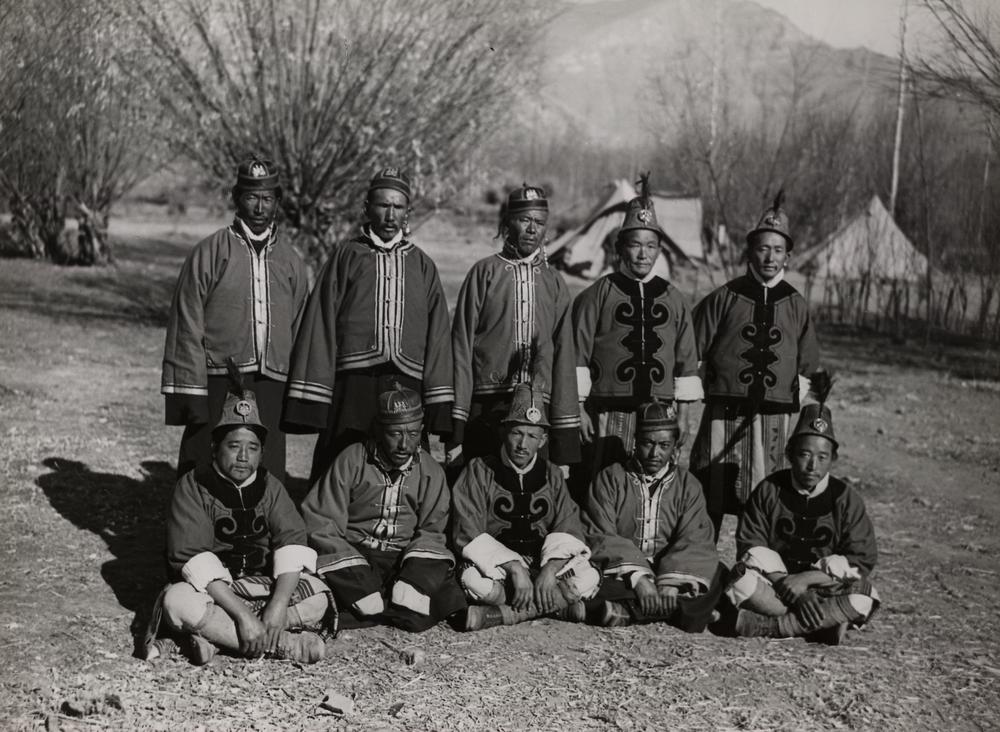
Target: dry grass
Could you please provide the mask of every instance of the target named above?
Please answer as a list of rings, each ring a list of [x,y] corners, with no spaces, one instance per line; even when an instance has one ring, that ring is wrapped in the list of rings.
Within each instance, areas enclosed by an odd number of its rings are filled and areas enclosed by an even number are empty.
[[[172,483],[178,430],[163,426],[158,384],[163,315],[174,276],[192,237],[147,225],[118,230],[120,265],[107,271],[58,269],[27,261],[0,262],[0,554],[6,559],[0,583],[0,645],[7,667],[0,674],[0,725],[5,729],[469,729],[792,730],[805,729],[989,729],[998,727],[1000,672],[998,414],[1000,394],[920,364],[889,362],[869,345],[839,336],[826,358],[841,375],[833,408],[845,447],[838,470],[862,491],[879,533],[881,557],[875,579],[886,603],[871,625],[839,647],[687,635],[659,626],[602,630],[546,620],[464,636],[443,625],[417,637],[386,628],[345,632],[328,646],[328,660],[316,666],[219,659],[203,669],[172,659],[153,665],[132,658],[133,636],[162,580],[162,516]],[[490,251],[489,232],[443,221],[427,224],[418,237],[438,263],[451,298],[470,262]],[[328,690],[349,695],[357,707],[341,720],[318,709]],[[290,469],[300,482],[307,471],[310,439],[291,439]],[[425,662],[407,666],[394,649],[424,650]],[[731,535],[723,548],[731,560]]]

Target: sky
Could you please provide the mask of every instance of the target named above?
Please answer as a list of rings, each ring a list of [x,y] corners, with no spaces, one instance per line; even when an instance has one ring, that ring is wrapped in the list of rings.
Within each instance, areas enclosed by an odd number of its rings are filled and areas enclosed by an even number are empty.
[[[804,32],[832,46],[843,48],[864,46],[889,56],[896,56],[899,51],[899,35],[901,9],[906,1],[908,53],[928,46],[933,39],[936,22],[919,0],[753,0],[759,4],[782,13]]]

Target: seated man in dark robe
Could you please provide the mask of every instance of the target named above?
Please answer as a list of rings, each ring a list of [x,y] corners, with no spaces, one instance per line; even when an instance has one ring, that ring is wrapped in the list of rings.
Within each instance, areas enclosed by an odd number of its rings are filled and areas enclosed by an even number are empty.
[[[785,453],[792,468],[776,472],[760,483],[751,496],[736,533],[738,562],[727,595],[740,610],[735,624],[738,636],[786,637],[803,636],[818,642],[840,644],[849,625],[859,626],[868,621],[879,605],[878,595],[868,578],[877,561],[876,535],[861,498],[851,487],[829,473],[839,452],[830,411],[823,403],[804,406]]]

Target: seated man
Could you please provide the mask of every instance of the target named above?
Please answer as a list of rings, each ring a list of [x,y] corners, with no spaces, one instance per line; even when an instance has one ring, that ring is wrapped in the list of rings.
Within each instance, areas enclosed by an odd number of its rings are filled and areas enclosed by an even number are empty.
[[[658,621],[666,622],[688,632],[701,632],[713,618],[714,609],[722,594],[726,572],[716,553],[713,526],[705,508],[702,488],[696,479],[674,462],[679,445],[680,428],[675,408],[656,401],[638,407],[633,454],[627,461],[610,465],[599,473],[587,492],[585,517],[596,559],[605,577],[594,603],[589,603],[587,620],[607,627]]]
[[[358,626],[382,622],[419,633],[466,607],[466,603],[454,576],[454,557],[444,544],[450,497],[443,470],[420,446],[424,412],[418,393],[399,386],[378,396],[372,440],[347,446],[313,487],[301,506],[312,546],[319,552],[318,571],[332,590],[339,607],[351,609]]]
[[[772,474],[756,488],[739,523],[736,540],[738,561],[727,596],[740,609],[736,622],[737,636],[785,637],[806,636],[815,641],[839,644],[849,623],[859,626],[868,620],[879,604],[878,597],[868,578],[877,560],[875,534],[861,498],[848,485],[830,474],[838,452],[830,410],[821,403],[804,406],[785,453],[792,467]]]
[[[511,625],[567,608],[566,619],[583,620],[583,601],[596,593],[600,576],[589,562],[590,552],[583,540],[584,532],[578,508],[570,496],[560,469],[537,455],[547,440],[548,423],[542,394],[523,383],[514,388],[511,405],[503,423],[505,437],[497,455],[473,458],[461,474],[453,490],[453,539],[455,548],[468,563],[461,573],[461,582],[468,598],[478,604],[468,607],[465,630],[477,630],[502,624]]]
[[[174,581],[161,596],[149,638],[155,638],[160,609],[169,627],[189,638],[190,657],[198,665],[210,662],[219,647],[248,658],[269,654],[310,664],[324,658],[325,641],[317,632],[336,631],[336,614],[328,587],[315,575],[316,553],[306,545],[305,525],[282,484],[259,465],[267,430],[261,422],[254,392],[237,387],[225,400],[221,419],[212,432],[212,463],[192,469],[180,479],[174,491],[167,522],[167,562]],[[147,642],[147,658],[155,658],[165,646]]]

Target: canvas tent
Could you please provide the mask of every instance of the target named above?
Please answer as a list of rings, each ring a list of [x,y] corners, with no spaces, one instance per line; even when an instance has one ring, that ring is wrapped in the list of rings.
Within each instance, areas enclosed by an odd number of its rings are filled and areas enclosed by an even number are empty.
[[[627,180],[621,179],[614,183],[611,192],[590,214],[582,225],[565,233],[548,246],[550,260],[570,273],[588,279],[595,279],[609,270],[609,255],[613,255],[614,238],[623,220],[627,202],[637,195],[635,188]],[[702,211],[700,198],[676,197],[654,193],[652,197],[658,222],[670,239],[665,248],[665,256],[660,257],[656,266],[657,273],[665,277],[670,276],[670,261],[701,259],[703,255],[702,238]]]
[[[808,276],[819,279],[858,280],[868,279],[914,283],[922,281],[926,275],[928,259],[917,250],[897,225],[878,197],[874,195],[865,210],[834,233],[818,246],[804,254],[794,266]]]
[[[899,322],[911,314],[923,297],[928,261],[913,245],[897,225],[878,197],[874,195],[866,208],[815,248],[792,260],[793,266],[806,276],[806,295],[811,299],[814,286],[819,287],[824,310],[839,322],[863,325],[882,322]]]

